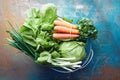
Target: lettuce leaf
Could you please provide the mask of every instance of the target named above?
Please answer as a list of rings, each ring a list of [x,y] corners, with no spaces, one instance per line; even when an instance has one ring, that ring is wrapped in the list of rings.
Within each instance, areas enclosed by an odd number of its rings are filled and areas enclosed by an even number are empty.
[[[50,36],[53,34],[49,34],[53,31],[54,24],[53,23],[54,21],[57,17],[57,9],[55,5],[53,4],[49,4],[42,6],[42,8],[41,9],[35,8],[30,9],[26,12],[27,16],[25,22],[21,28],[20,31],[20,33],[25,42],[29,44],[29,45],[34,47],[36,48],[40,48],[37,46],[42,46],[43,48],[46,47],[50,47],[54,45],[54,41],[52,40]],[[48,32],[44,32],[44,33],[48,33],[47,34],[43,34],[43,32],[43,31],[47,31]],[[45,37],[46,36],[48,37]]]
[[[63,59],[64,58],[76,58],[73,60],[71,60],[71,62],[80,61],[78,60],[83,60],[84,59],[86,55],[85,48],[85,44],[82,42],[72,41],[68,41],[70,42],[64,42],[61,44],[59,49],[61,53]]]
[[[57,7],[53,4],[49,4],[51,3],[45,5],[41,8],[40,12],[41,10],[42,18],[42,24],[46,23],[53,24],[54,21],[57,17]]]
[[[22,33],[20,34],[25,42],[30,45],[34,47],[38,47],[37,46],[35,39],[35,35],[34,35],[32,30],[24,26],[22,26],[20,32]]]

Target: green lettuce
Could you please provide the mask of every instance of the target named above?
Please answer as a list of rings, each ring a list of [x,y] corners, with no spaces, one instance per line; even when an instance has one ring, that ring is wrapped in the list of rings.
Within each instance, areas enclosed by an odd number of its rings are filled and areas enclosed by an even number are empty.
[[[38,57],[36,62],[40,64],[45,64],[43,65],[47,64],[45,65],[49,64],[49,58],[51,55],[48,51],[44,51],[40,53],[39,58]]]
[[[74,58],[76,59],[70,61],[74,62],[76,61],[83,60],[84,59],[86,55],[85,48],[85,44],[82,42],[72,41],[68,41],[70,42],[64,42],[61,44],[59,49],[63,58]]]
[[[51,34],[53,30],[54,25],[53,23],[54,21],[57,17],[57,9],[55,5],[53,4],[49,4],[42,6],[42,8],[41,9],[35,8],[29,9],[26,14],[27,14],[26,19],[23,25],[20,30],[20,33],[25,42],[29,44],[31,46],[39,48],[39,46],[42,46],[43,48],[46,47],[50,47],[54,45],[54,42],[51,37]]]
[[[43,24],[46,23],[53,24],[54,21],[57,17],[57,7],[53,4],[46,4],[48,5],[44,5],[41,9],[42,18],[42,22]]]

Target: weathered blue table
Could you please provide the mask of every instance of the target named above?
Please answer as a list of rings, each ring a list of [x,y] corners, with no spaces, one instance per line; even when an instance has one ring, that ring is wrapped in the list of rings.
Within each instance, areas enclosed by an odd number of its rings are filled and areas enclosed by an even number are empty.
[[[59,73],[52,70],[50,68],[41,66],[36,64],[30,59],[26,56],[19,53],[17,54],[15,53],[19,51],[10,51],[14,49],[12,48],[7,46],[3,48],[3,43],[4,38],[6,38],[5,32],[0,33],[0,60],[0,80],[120,80],[120,0],[63,0],[32,0],[28,1],[18,0],[19,1],[12,0],[14,1],[7,0],[3,1],[3,5],[1,0],[0,3],[1,1],[0,13],[2,13],[2,14],[0,14],[4,19],[0,19],[0,20],[3,24],[0,26],[0,30],[2,30],[3,26],[4,23],[3,23],[6,18],[11,18],[7,15],[9,15],[9,11],[12,11],[13,15],[18,18],[15,20],[18,20],[18,22],[22,15],[23,18],[24,16],[24,10],[28,9],[30,7],[39,7],[43,4],[50,3],[54,3],[57,5],[58,9],[58,15],[74,19],[76,21],[82,18],[82,17],[86,17],[91,19],[94,21],[95,25],[98,30],[98,38],[92,42],[94,52],[94,56],[91,62],[87,67],[82,70],[79,70],[73,73],[65,74]],[[7,13],[8,10],[8,14],[3,14],[6,13]],[[6,29],[5,27],[4,30]]]

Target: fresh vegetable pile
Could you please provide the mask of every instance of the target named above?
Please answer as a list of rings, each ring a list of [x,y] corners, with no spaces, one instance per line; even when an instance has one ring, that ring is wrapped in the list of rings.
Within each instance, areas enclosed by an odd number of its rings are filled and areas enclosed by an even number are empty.
[[[27,11],[27,15],[26,19],[24,23],[20,28],[21,29],[17,31],[11,24],[9,21],[9,23],[12,27],[12,31],[7,31],[10,35],[12,38],[13,39],[8,39],[9,44],[14,47],[20,50],[24,53],[30,57],[37,63],[42,65],[55,66],[63,68],[67,70],[71,70],[81,66],[82,60],[84,60],[86,56],[85,46],[86,44],[86,40],[89,39],[96,39],[97,35],[97,31],[94,25],[93,26],[93,22],[86,18],[84,18],[80,20],[75,24],[72,23],[73,20],[72,20],[65,18],[61,18],[57,16],[57,9],[55,5],[53,4],[49,4],[42,6],[41,9],[35,8],[30,9]],[[17,24],[16,26],[18,26]]]

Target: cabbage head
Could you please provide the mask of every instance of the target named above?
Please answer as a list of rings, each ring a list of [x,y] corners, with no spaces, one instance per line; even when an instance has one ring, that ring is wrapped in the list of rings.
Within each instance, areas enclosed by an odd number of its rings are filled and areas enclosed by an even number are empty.
[[[61,43],[59,49],[62,56],[62,58],[76,58],[73,60],[71,60],[71,62],[75,62],[81,60],[83,60],[84,59],[86,55],[85,48],[85,43],[81,42],[73,41],[67,41],[69,42],[65,42]]]

